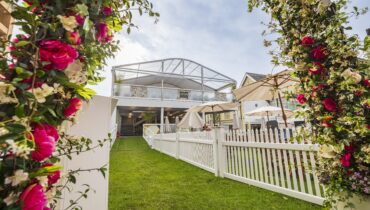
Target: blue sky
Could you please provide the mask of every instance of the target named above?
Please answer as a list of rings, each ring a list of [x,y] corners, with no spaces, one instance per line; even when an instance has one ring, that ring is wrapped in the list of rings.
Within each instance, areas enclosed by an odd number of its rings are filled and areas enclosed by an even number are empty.
[[[270,63],[270,58],[267,48],[263,47],[263,38],[260,33],[266,28],[260,23],[263,21],[267,22],[269,16],[258,10],[254,10],[251,14],[247,10],[247,0],[152,0],[156,11],[160,12],[161,16],[158,23],[154,25],[154,20],[146,16],[140,17],[135,16],[134,22],[138,25],[138,29],[134,29],[130,35],[122,32],[115,38],[120,40],[121,51],[111,60],[105,71],[110,72],[111,66],[115,65],[173,57],[180,57],[190,59],[200,63],[235,79],[240,82],[245,72],[250,72],[266,74],[271,73],[273,67]],[[365,35],[365,29],[370,27],[370,12],[358,19],[352,19],[351,24],[354,33],[359,34],[362,39]],[[99,85],[93,88],[101,95],[110,95],[111,79],[107,73],[107,79]],[[370,6],[370,0],[353,0],[352,4],[361,7]]]

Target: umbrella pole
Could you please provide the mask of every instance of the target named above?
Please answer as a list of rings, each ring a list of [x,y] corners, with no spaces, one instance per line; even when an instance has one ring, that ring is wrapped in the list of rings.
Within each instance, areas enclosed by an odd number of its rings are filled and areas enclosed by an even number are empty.
[[[269,115],[267,110],[266,114],[267,112],[267,120],[270,121],[269,119]]]
[[[282,115],[286,128],[288,127],[287,123],[287,119],[284,109],[282,102],[280,91],[278,91],[278,95],[280,106],[281,104]]]

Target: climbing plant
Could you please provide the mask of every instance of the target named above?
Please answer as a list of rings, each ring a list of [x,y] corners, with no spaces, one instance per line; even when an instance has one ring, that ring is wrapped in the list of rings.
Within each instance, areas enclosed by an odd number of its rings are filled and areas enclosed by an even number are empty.
[[[63,125],[67,122],[75,122],[76,114],[81,107],[83,101],[89,101],[94,91],[85,87],[89,84],[95,84],[101,80],[98,70],[103,68],[108,57],[113,57],[118,48],[117,41],[114,41],[114,34],[124,29],[129,33],[131,28],[135,26],[132,21],[134,11],[141,15],[145,13],[156,18],[160,15],[153,11],[153,5],[147,0],[28,0],[21,1],[13,0],[4,0],[12,6],[13,25],[19,29],[20,33],[0,42],[0,199],[0,209],[7,209],[42,210],[55,208],[61,196],[62,191],[68,189],[67,184],[79,182],[74,175],[86,171],[97,170],[105,174],[105,167],[87,170],[68,171],[62,176],[59,162],[61,157],[72,158],[72,154],[76,155],[102,145],[108,140],[103,140],[97,145],[92,145],[91,140],[81,137],[69,136],[65,134]],[[72,200],[67,208],[74,209],[78,207],[78,200],[87,196],[88,187],[76,200]]]
[[[336,200],[346,200],[354,194],[368,198],[370,191],[369,185],[370,165],[370,93],[369,40],[368,36],[363,43],[357,34],[348,33],[351,28],[348,24],[351,17],[357,17],[368,10],[355,7],[349,10],[347,0],[338,0],[334,1],[326,0],[249,0],[249,10],[258,7],[267,13],[271,15],[271,20],[267,25],[268,29],[265,34],[273,33],[278,34],[277,39],[264,41],[266,46],[278,46],[278,50],[272,52],[272,62],[277,65],[283,65],[295,71],[292,76],[300,79],[295,94],[296,98],[305,111],[300,113],[311,126],[305,131],[311,135],[315,143],[321,144],[319,155],[319,175],[321,183],[325,186],[327,205],[333,205]]]

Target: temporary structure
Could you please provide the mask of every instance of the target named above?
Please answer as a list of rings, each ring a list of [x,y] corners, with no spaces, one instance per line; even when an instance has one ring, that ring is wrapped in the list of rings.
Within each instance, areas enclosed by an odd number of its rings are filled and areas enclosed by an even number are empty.
[[[197,112],[187,112],[180,122],[177,125],[178,128],[190,129],[191,128],[196,128],[196,129],[204,127],[203,126],[203,120],[199,115]]]
[[[269,120],[269,116],[272,116],[270,115],[281,113],[281,109],[280,107],[270,106],[265,106],[258,108],[252,111],[245,113],[246,115],[253,116],[267,116],[268,121]],[[287,117],[289,117],[293,115],[294,113],[293,111],[289,109],[285,109],[284,111]]]
[[[286,70],[279,73],[272,75],[267,76],[266,78],[250,84],[240,88],[233,91],[238,101],[242,101],[271,100],[275,98],[278,98],[281,105],[281,110],[283,119],[286,127],[287,127],[287,117],[284,108],[282,104],[282,100],[281,91],[287,90],[291,90],[298,81],[290,76],[291,71]]]
[[[236,112],[234,112],[233,119],[233,129],[240,129],[240,121],[238,116]]]
[[[198,113],[199,112],[208,113],[212,113],[213,115],[213,122],[215,125],[215,113],[223,112],[228,111],[236,111],[238,106],[238,103],[225,102],[221,101],[212,101],[214,102],[209,102],[202,104],[194,106],[187,110],[187,112],[194,112]]]

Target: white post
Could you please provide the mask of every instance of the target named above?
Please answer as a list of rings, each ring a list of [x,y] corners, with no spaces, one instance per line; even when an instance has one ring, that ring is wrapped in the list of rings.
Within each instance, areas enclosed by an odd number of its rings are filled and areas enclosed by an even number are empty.
[[[180,142],[180,134],[177,130],[176,132],[176,159],[179,159],[180,146],[179,142],[180,144],[179,140]]]
[[[164,130],[164,107],[161,107],[160,118],[160,133],[162,134]]]
[[[214,127],[213,144],[213,156],[214,164],[215,176],[219,176],[219,157],[218,146],[218,142],[220,130],[222,128],[218,127]]]
[[[223,178],[224,176],[225,171],[226,167],[226,161],[225,163],[226,157],[225,159],[226,152],[226,148],[223,147],[223,143],[225,140],[225,129],[224,127],[220,127],[216,137],[217,139],[217,146],[218,162],[218,166],[219,170],[218,175]]]
[[[158,142],[158,145],[159,151],[162,151],[162,147],[161,149],[163,136],[164,126],[164,107],[161,107],[160,120],[160,138]]]

